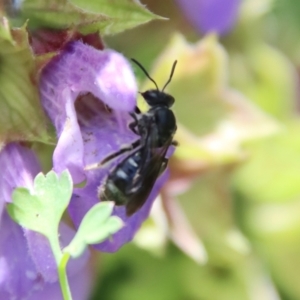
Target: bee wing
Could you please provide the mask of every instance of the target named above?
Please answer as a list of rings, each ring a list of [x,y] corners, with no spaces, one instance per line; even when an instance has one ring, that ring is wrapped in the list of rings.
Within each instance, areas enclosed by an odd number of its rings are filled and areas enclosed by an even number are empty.
[[[148,125],[146,129],[147,135],[144,139],[143,147],[142,145],[141,150],[141,161],[139,166],[139,170],[137,171],[132,183],[130,190],[132,194],[137,192],[141,187],[144,183],[145,179],[152,175],[157,173],[156,169],[161,165],[169,145],[167,143],[164,147],[156,148],[156,140],[157,134],[156,127],[151,121],[146,124]]]
[[[167,165],[167,160],[165,157],[168,149],[172,141],[171,140],[162,147],[160,148],[151,148],[152,141],[151,140],[151,134],[147,139],[146,145],[143,149],[143,162],[139,171],[135,177],[133,183],[131,187],[131,200],[127,203],[126,208],[126,212],[128,216],[132,215],[136,211],[145,203],[149,195],[152,190],[155,183],[162,171]]]

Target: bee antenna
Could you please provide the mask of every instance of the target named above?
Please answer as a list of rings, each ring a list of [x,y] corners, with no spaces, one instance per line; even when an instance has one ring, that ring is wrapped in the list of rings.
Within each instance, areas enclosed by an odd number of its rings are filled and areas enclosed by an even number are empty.
[[[150,76],[143,66],[136,60],[132,58],[131,59],[132,61],[138,65],[148,78],[149,79],[154,83],[157,89],[158,91],[159,89],[156,83]]]
[[[175,60],[172,67],[169,79],[168,80],[164,86],[162,90],[162,92],[163,92],[167,85],[171,82],[175,69],[177,62],[177,60]]]

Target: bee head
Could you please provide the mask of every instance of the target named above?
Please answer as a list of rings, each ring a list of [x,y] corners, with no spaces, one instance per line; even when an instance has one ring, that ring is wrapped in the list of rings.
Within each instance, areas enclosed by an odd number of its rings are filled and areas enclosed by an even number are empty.
[[[152,89],[154,90],[148,90],[142,93],[141,94],[149,106],[153,107],[154,106],[160,105],[168,107],[170,107],[174,104],[175,100],[173,96],[162,91]]]
[[[170,82],[172,79],[177,62],[177,60],[174,61],[168,81],[167,81],[162,90],[159,89],[157,84],[156,83],[150,76],[143,66],[137,61],[134,59],[132,59],[133,62],[137,64],[149,79],[153,82],[156,87],[156,89],[148,90],[142,93],[141,94],[149,106],[153,107],[159,105],[163,106],[170,107],[174,104],[175,100],[174,97],[169,94],[165,93],[164,90]]]

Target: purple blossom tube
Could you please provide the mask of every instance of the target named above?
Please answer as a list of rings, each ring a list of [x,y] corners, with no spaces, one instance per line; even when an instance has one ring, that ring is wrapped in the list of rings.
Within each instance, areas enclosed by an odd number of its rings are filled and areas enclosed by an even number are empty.
[[[78,226],[86,213],[93,205],[99,202],[97,194],[98,187],[104,183],[109,172],[126,154],[113,160],[98,168],[91,168],[90,166],[96,165],[109,155],[140,138],[127,127],[132,120],[129,112],[133,111],[136,105],[137,86],[134,75],[128,62],[122,55],[112,50],[98,50],[81,42],[71,42],[59,55],[46,66],[41,75],[40,91],[44,108],[56,129],[58,141],[53,158],[53,167],[55,171],[60,172],[67,168],[70,172],[75,183],[85,182],[85,186],[81,188],[75,188],[69,208],[69,212],[75,225]],[[143,207],[131,216],[127,218],[124,206],[115,207],[113,214],[119,216],[124,222],[125,226],[107,241],[95,246],[99,250],[109,252],[116,251],[124,244],[130,241],[143,222],[148,216],[153,202],[167,177],[165,172],[157,181],[149,197]]]
[[[220,35],[223,35],[229,32],[233,27],[236,21],[238,13],[238,9],[241,1],[239,0],[188,0],[190,1],[182,0],[177,0],[178,5],[181,7],[182,11],[190,22],[191,22],[198,31],[202,33],[206,33],[215,32]]]

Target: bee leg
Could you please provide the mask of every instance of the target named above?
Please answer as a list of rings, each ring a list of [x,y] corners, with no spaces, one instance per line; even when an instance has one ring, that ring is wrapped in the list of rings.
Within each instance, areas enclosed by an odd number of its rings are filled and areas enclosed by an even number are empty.
[[[136,105],[135,110],[136,115],[137,114],[141,114],[141,111],[140,110]]]
[[[134,149],[141,144],[139,139],[131,144],[126,146],[118,151],[108,156],[98,164],[99,166],[103,165],[112,159],[126,152]],[[137,130],[138,126],[138,122],[139,122],[137,117],[136,114],[138,112],[140,113],[140,111],[136,106],[135,111],[136,113],[130,113],[130,114],[134,120],[133,122],[129,124],[129,127],[132,131],[134,133],[138,135],[139,135],[139,132]]]
[[[131,144],[126,146],[125,147],[120,149],[119,151],[115,152],[112,154],[108,156],[98,164],[99,166],[103,165],[113,159],[122,154],[132,150],[136,148],[136,147],[140,145],[140,140],[137,140]]]
[[[173,140],[171,144],[174,146],[178,146],[179,144],[179,142],[174,140]]]
[[[135,113],[130,113],[130,114],[134,120],[133,122],[129,124],[129,128],[136,134],[138,135],[139,134],[137,130],[138,120],[138,119]]]

